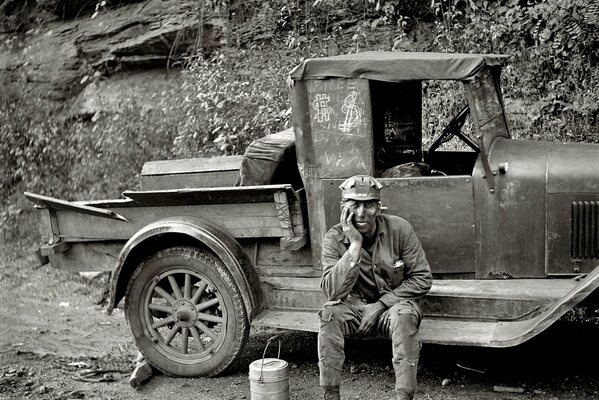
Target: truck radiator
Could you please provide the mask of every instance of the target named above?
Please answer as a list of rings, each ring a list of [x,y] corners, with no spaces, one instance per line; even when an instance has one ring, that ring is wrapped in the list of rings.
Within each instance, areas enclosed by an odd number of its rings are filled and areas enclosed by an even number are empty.
[[[578,259],[599,258],[599,243],[598,245],[599,236],[598,232],[599,228],[598,220],[599,214],[599,201],[578,201],[572,202],[571,215],[571,258]]]

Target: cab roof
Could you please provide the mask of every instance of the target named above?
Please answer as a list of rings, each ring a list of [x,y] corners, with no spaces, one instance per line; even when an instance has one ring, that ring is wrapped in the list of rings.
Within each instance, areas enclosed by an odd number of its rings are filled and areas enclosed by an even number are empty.
[[[508,60],[510,56],[497,54],[471,54],[449,53],[409,52],[394,52],[373,51],[305,60],[290,72],[291,79],[298,80],[339,78],[364,79],[396,82],[410,80],[465,80],[473,78],[483,67],[494,67],[501,68]]]

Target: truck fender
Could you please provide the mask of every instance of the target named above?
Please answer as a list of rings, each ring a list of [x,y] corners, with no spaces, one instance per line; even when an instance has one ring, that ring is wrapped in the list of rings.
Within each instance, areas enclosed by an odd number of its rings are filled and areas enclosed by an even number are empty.
[[[566,313],[592,294],[599,290],[599,265],[589,274],[580,278],[580,284],[574,287],[560,299],[554,303],[550,305],[542,312],[535,317],[531,319],[520,321],[512,321],[500,322],[494,332],[490,345],[494,347],[508,347],[517,345],[535,336],[546,329]]]
[[[248,317],[250,321],[261,310],[263,297],[260,281],[256,271],[250,259],[242,247],[228,232],[201,218],[187,217],[172,217],[154,222],[144,227],[131,237],[124,246],[119,255],[118,262],[111,276],[110,289],[110,296],[107,311],[109,315],[124,296],[130,279],[138,265],[148,256],[166,248],[184,244],[205,248],[213,252],[224,264],[233,277],[241,292]]]

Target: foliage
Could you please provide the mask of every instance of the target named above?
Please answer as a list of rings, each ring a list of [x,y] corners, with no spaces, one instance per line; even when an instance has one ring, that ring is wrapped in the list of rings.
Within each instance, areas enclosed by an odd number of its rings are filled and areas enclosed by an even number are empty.
[[[186,82],[183,86],[184,100],[181,106],[186,118],[179,124],[179,132],[174,142],[177,156],[206,156],[222,154],[238,154],[243,152],[245,148],[251,141],[268,133],[274,133],[290,126],[291,111],[285,82],[287,73],[297,60],[283,52],[265,62],[264,57],[265,50],[258,47],[241,51],[227,50],[219,51],[208,59],[200,58],[192,61],[187,76]]]
[[[37,4],[35,0],[0,0],[0,32],[21,31],[28,29],[29,25],[39,23],[40,17],[37,12]]]
[[[118,112],[89,119],[69,120],[60,105],[45,102],[36,95],[25,95],[19,90],[3,89],[0,94],[0,167],[4,172],[0,178],[0,202],[3,206],[24,189],[67,198],[86,198],[116,196],[122,189],[134,187],[143,162],[149,159],[242,153],[249,142],[258,137],[290,127],[290,103],[285,82],[288,71],[303,58],[368,50],[448,51],[510,54],[514,58],[505,70],[503,86],[507,106],[517,111],[512,124],[514,137],[566,141],[598,141],[599,70],[597,66],[599,33],[599,7],[594,0],[485,0],[435,0],[431,3],[412,0],[280,0],[258,1],[210,0],[203,5],[229,17],[229,47],[207,56],[195,55],[188,59],[185,82],[179,92],[165,95],[160,109],[149,111],[125,97]],[[461,106],[454,93],[441,84],[432,83],[426,88],[431,95],[425,97],[423,127],[432,135],[440,130]],[[0,22],[12,17],[14,29],[17,19],[35,24],[27,10],[56,6],[60,0],[0,1]],[[116,3],[93,0],[89,4],[93,12]],[[18,208],[13,209],[4,208],[3,218],[14,220]]]
[[[454,52],[505,53],[513,56],[512,66],[506,69],[503,88],[506,98],[527,99],[526,105],[537,110],[534,114],[526,114],[530,121],[525,126],[529,130],[514,132],[516,137],[566,141],[599,141],[598,133],[599,75],[597,71],[598,55],[595,49],[599,44],[599,5],[592,0],[558,0],[549,2],[540,0],[496,0],[479,3],[467,2],[435,1],[433,7],[437,17],[434,44],[440,50]]]
[[[54,196],[86,199],[95,197],[118,196],[123,189],[135,187],[142,163],[150,159],[168,158],[171,153],[176,124],[160,110],[148,111],[133,102],[124,100],[116,114],[103,117],[99,115],[90,120],[84,119],[71,120],[55,116],[61,111],[34,96],[25,97],[16,92],[4,91],[0,95],[0,139],[0,169],[5,172],[0,177],[1,204],[7,202],[13,193],[27,190]]]

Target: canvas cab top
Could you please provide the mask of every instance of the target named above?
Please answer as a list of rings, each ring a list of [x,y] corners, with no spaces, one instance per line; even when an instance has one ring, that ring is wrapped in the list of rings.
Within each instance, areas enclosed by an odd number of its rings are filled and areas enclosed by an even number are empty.
[[[397,82],[409,80],[462,80],[471,79],[486,67],[495,67],[499,68],[506,63],[510,57],[506,55],[488,54],[434,53],[414,52],[394,52],[373,51],[367,52],[312,59],[307,59],[290,72],[290,77],[294,80],[323,79],[335,78],[364,79],[391,82]]]
[[[290,72],[294,126],[299,168],[305,182],[310,176],[318,178],[342,178],[357,174],[376,175],[378,170],[403,163],[423,161],[423,80],[454,80],[464,83],[461,98],[455,98],[472,120],[474,139],[468,144],[476,153],[485,154],[497,137],[509,137],[499,80],[501,69],[508,59],[505,55],[454,54],[446,53],[366,52],[305,60]],[[439,142],[444,138],[438,137],[433,140]]]

